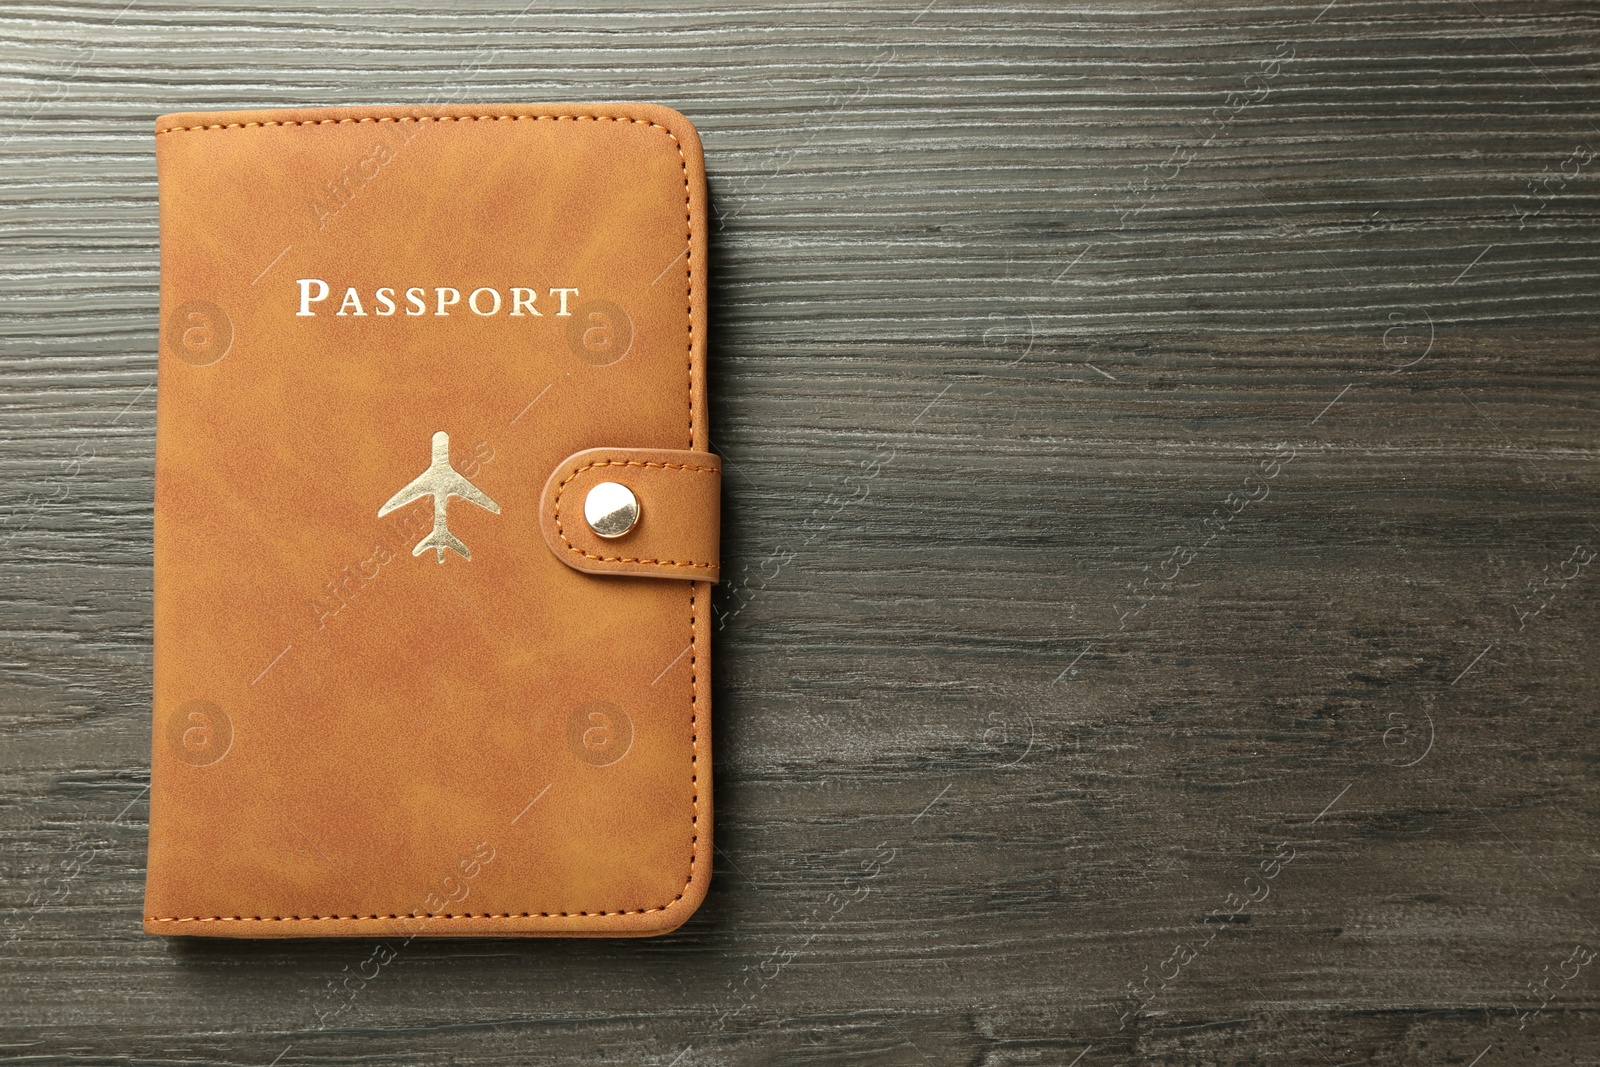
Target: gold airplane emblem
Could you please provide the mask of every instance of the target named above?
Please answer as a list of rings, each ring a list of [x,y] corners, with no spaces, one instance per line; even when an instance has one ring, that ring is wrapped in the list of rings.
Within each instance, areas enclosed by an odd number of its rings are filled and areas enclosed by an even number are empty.
[[[438,562],[442,564],[446,548],[453,550],[467,560],[471,559],[470,551],[464,543],[449,532],[447,520],[447,501],[452,496],[467,500],[497,514],[501,510],[496,503],[453,468],[449,458],[449,438],[447,433],[440,431],[433,434],[431,463],[423,473],[393,496],[377,513],[380,518],[399,508],[427,496],[432,496],[434,507],[434,525],[432,531],[415,546],[412,554],[419,557],[428,547],[436,550]]]

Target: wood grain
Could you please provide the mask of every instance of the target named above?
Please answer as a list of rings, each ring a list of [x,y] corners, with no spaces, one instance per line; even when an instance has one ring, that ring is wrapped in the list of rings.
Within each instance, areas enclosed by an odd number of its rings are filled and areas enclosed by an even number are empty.
[[[0,1054],[21,1063],[802,1064],[1600,1063],[1597,902],[1596,575],[1597,406],[1600,309],[1600,17],[1585,3],[1062,4],[1043,0],[558,6],[110,2],[10,4],[0,10],[0,469],[0,737]],[[710,901],[688,926],[657,942],[417,942],[349,995],[373,943],[179,944],[140,934],[150,667],[150,515],[158,277],[152,119],[162,112],[250,105],[651,100],[682,109],[704,134],[714,206],[713,439],[729,464],[715,692],[719,859]]]

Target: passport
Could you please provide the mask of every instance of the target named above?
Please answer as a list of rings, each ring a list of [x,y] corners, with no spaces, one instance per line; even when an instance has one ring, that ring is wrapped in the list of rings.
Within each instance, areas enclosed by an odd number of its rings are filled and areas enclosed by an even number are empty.
[[[154,653],[151,803],[144,929],[156,935],[228,937],[638,936],[676,929],[703,901],[711,871],[710,588],[719,578],[720,460],[708,447],[706,386],[706,190],[700,138],[684,116],[657,105],[388,107],[175,114],[157,120],[161,263],[154,530]]]

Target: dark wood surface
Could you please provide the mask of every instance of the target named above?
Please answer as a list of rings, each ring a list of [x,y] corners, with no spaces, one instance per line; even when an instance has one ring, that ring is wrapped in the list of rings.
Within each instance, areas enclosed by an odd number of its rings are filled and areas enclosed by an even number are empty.
[[[1600,271],[1600,9],[1579,3],[1064,4],[1052,0],[596,6],[111,2],[0,7],[0,545],[0,795],[0,1055],[21,1063],[432,1064],[1509,1064],[1600,1063],[1595,712]],[[158,281],[152,119],[169,110],[372,102],[534,102],[652,100],[683,110],[703,132],[717,214],[711,371],[716,445],[729,462],[715,695],[718,862],[708,904],[676,935],[652,941],[412,943],[368,982],[373,942],[179,944],[140,933],[149,733],[151,483]]]

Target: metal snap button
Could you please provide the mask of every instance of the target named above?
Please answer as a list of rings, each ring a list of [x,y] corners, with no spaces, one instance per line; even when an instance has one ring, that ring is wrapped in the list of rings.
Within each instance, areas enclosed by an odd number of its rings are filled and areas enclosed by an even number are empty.
[[[584,507],[585,519],[595,534],[604,538],[617,538],[627,533],[637,524],[640,514],[640,508],[636,497],[627,487],[615,482],[602,482],[591,488],[586,497]]]

